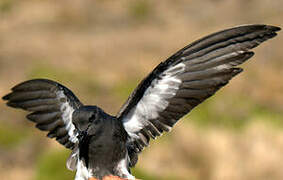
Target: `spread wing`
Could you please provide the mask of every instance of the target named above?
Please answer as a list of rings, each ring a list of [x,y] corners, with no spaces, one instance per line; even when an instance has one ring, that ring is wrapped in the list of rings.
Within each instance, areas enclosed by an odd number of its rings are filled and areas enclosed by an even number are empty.
[[[281,29],[277,27],[264,25],[246,25],[218,32],[203,38],[185,47],[169,58],[165,61],[161,63],[142,81],[130,96],[127,101],[123,106],[117,116],[123,123],[125,129],[130,137],[128,149],[136,153],[141,152],[144,147],[148,145],[150,138],[154,139],[165,131],[169,131],[180,118],[191,111],[196,106],[201,103],[229,82],[229,80],[238,74],[243,70],[237,67],[255,54],[249,50],[257,46],[261,43],[275,36],[276,32]],[[132,153],[130,156],[135,157]]]
[[[75,144],[78,142],[77,135],[75,129],[75,127],[72,122],[72,113],[77,109],[83,105],[72,92],[68,89],[62,85],[53,81],[45,79],[34,79],[19,84],[12,88],[12,92],[3,97],[3,100],[8,100],[7,105],[16,108],[20,108],[31,112],[33,112],[27,115],[28,119],[36,123],[36,127],[41,130],[50,132],[46,135],[51,138],[55,138],[61,144],[68,148],[73,149]]]

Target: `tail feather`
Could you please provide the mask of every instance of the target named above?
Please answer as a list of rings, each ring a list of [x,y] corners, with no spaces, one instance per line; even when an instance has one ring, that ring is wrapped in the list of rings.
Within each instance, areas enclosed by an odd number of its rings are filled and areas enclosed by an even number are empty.
[[[66,166],[69,170],[74,171],[77,169],[77,165],[79,157],[79,150],[77,146],[72,152],[66,162]]]

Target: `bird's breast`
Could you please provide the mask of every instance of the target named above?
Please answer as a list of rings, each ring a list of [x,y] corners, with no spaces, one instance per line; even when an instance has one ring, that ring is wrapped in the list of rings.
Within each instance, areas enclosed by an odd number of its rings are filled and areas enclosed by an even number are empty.
[[[127,135],[123,129],[119,126],[121,125],[111,122],[105,122],[105,125],[101,126],[100,125],[100,129],[95,129],[95,132],[92,132],[91,135],[87,134],[82,139],[80,143],[80,159],[84,161],[86,166],[94,177],[103,177],[107,175],[117,175],[116,167],[122,159],[125,159],[127,152],[126,143]]]

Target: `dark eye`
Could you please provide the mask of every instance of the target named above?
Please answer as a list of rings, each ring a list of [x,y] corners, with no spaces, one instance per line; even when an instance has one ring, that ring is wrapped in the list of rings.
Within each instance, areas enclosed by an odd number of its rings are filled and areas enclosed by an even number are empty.
[[[89,119],[90,124],[91,123],[95,121],[96,119],[96,115],[94,114],[92,114]]]
[[[96,125],[98,124],[102,121],[100,119],[96,119],[92,122]]]

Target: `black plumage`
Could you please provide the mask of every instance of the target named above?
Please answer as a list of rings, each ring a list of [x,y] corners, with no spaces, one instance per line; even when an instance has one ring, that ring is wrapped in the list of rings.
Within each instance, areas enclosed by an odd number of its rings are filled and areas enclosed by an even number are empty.
[[[114,175],[129,179],[135,179],[130,173],[130,168],[137,163],[138,155],[149,143],[150,139],[154,139],[164,132],[168,132],[178,120],[188,113],[196,106],[211,96],[222,87],[226,85],[233,77],[242,72],[242,68],[238,67],[255,54],[250,50],[266,40],[276,36],[276,32],[281,29],[277,27],[264,25],[247,25],[229,29],[212,34],[197,41],[185,47],[157,66],[136,88],[116,116],[112,116],[95,106],[84,106],[70,90],[56,82],[44,79],[37,79],[24,82],[12,88],[12,92],[2,98],[7,101],[7,105],[15,108],[19,108],[32,112],[26,117],[36,124],[37,129],[48,131],[47,137],[54,138],[66,147],[73,150],[67,162],[67,167],[72,170],[77,170],[76,179],[86,180],[90,177],[101,178],[108,175]]]
[[[165,61],[160,63],[139,85],[130,96],[128,100],[118,114],[118,119],[124,119],[129,116],[130,112],[140,101],[144,97],[144,93],[148,90],[148,87],[152,87],[170,74],[182,82],[178,85],[178,90],[173,93],[172,97],[163,99],[168,102],[167,107],[160,111],[158,118],[149,118],[139,121],[144,125],[141,131],[134,132],[138,137],[141,132],[144,136],[147,130],[152,136],[157,136],[164,131],[169,131],[172,126],[184,115],[192,110],[196,106],[215,93],[215,92],[228,83],[231,78],[242,72],[242,68],[237,67],[255,54],[249,50],[257,46],[262,42],[277,35],[276,32],[281,29],[277,27],[262,25],[248,25],[229,29],[212,34],[197,41],[185,47],[170,57]],[[135,146],[136,153],[139,153],[145,146],[136,141],[140,138],[134,138],[135,144],[140,144]],[[165,94],[172,91],[175,82],[171,82],[171,88],[167,88]],[[184,71],[179,65],[184,63]],[[162,92],[159,96],[163,96],[164,93]],[[160,133],[156,133],[157,128]]]
[[[75,142],[70,140],[69,141],[70,136],[65,126],[68,124],[63,121],[62,115],[68,113],[66,109],[60,108],[64,103],[69,104],[70,108],[77,109],[82,106],[82,105],[72,92],[62,85],[59,84],[50,80],[42,79],[36,79],[21,83],[12,88],[12,92],[3,97],[4,100],[8,100],[7,105],[15,108],[19,108],[33,112],[25,116],[31,121],[36,123],[36,128],[45,131],[49,131],[47,136],[51,138],[55,138],[61,144],[68,148],[73,149]],[[70,125],[72,123],[72,119],[68,119]],[[60,91],[63,95],[58,94]]]

